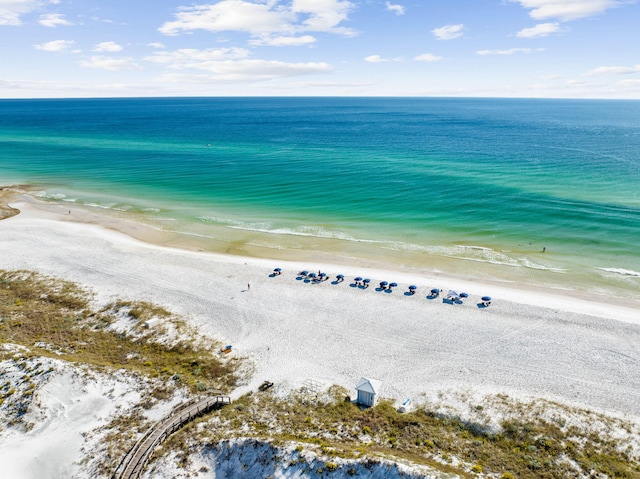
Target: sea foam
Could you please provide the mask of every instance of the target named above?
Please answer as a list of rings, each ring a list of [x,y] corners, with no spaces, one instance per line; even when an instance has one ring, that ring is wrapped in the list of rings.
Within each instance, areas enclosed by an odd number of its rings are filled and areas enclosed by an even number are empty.
[[[599,270],[620,275],[627,276],[636,277],[640,278],[640,272],[635,271],[621,268],[598,268]]]

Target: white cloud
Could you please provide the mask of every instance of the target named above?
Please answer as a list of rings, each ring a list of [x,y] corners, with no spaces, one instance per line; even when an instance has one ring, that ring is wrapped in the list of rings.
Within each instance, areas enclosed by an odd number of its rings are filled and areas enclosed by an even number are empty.
[[[431,62],[439,61],[443,59],[443,57],[434,54],[426,53],[427,54],[422,54],[415,57],[414,60],[418,61]]]
[[[379,63],[387,61],[388,60],[383,59],[380,55],[371,55],[364,58],[365,63],[366,62],[373,63]]]
[[[162,76],[162,81],[173,82],[183,82],[187,81],[198,82],[234,82],[267,81],[274,79],[321,73],[328,73],[332,71],[331,65],[322,62],[318,63],[311,62],[305,63],[289,63],[278,61],[258,60],[244,59],[246,60],[231,60],[199,63],[199,69],[213,73],[211,75],[168,74]]]
[[[533,27],[522,29],[515,35],[520,38],[528,38],[543,37],[561,31],[559,23],[542,23],[536,25]]]
[[[192,68],[200,68],[199,64],[208,62],[243,59],[249,57],[249,51],[242,48],[220,48],[216,49],[207,49],[203,50],[193,49],[181,49],[171,52],[157,52],[145,58],[145,60],[156,63],[166,64],[175,69]]]
[[[159,42],[151,42],[146,45],[152,48],[162,49],[166,47],[165,46],[163,43]]]
[[[38,23],[44,26],[53,28],[57,26],[68,26],[73,25],[73,23],[65,19],[63,14],[48,13],[50,14],[44,14],[39,17]],[[0,4],[2,3],[0,0]]]
[[[115,42],[111,41],[107,41],[109,42],[102,42],[96,45],[93,49],[93,51],[98,52],[117,52],[122,51],[123,47]]]
[[[268,38],[272,36],[290,37],[301,32],[327,32],[352,35],[353,31],[339,26],[348,16],[353,7],[352,3],[346,0],[293,0],[288,4],[280,0],[255,1],[237,0],[222,0],[214,4],[181,7],[175,15],[175,20],[163,24],[158,31],[167,35],[177,35],[182,32],[188,32],[196,30],[204,30],[212,32],[231,31],[239,31],[248,33],[253,36]]]
[[[35,10],[41,5],[41,2],[37,0],[0,0],[0,25],[4,25],[17,26],[22,24],[20,16]]]
[[[539,20],[543,19],[556,18],[565,21],[592,16],[601,13],[610,8],[620,5],[622,2],[618,0],[509,0],[518,3],[523,7],[530,10],[529,15],[533,18]]]
[[[292,12],[297,15],[302,14],[308,16],[303,22],[301,27],[302,31],[310,31],[338,33],[344,35],[355,35],[351,29],[337,26],[342,22],[348,19],[348,15],[355,6],[349,1],[345,0],[293,0],[292,5]]]
[[[526,54],[535,52],[544,51],[544,48],[531,49],[533,48],[512,48],[510,49],[500,49],[488,50],[488,49],[476,51],[477,55],[511,55],[517,53],[526,53]]]
[[[82,67],[108,70],[112,71],[131,70],[138,70],[142,68],[139,65],[135,63],[132,58],[116,58],[101,56],[93,56],[88,59],[80,62],[79,63]]]
[[[212,5],[196,5],[189,7],[180,7],[174,21],[164,23],[158,30],[167,35],[176,35],[182,31],[205,30],[213,32],[228,31],[244,31],[256,35],[265,35],[282,31],[292,31],[291,25],[296,20],[295,15],[290,11],[282,9],[274,9],[272,4],[258,4],[240,0],[224,0]]]
[[[374,63],[381,63],[391,61],[391,60],[383,58],[379,55],[375,54],[365,57],[364,60],[365,62]]]
[[[56,40],[38,44],[33,45],[36,49],[46,51],[53,52],[57,52],[66,50],[70,48],[76,42],[69,40]]]
[[[281,36],[258,38],[251,40],[248,44],[255,46],[295,46],[308,45],[316,42],[316,38],[310,35],[303,35],[301,36]]]
[[[389,11],[393,12],[397,15],[404,15],[405,13],[405,7],[401,5],[397,4],[391,4],[390,2],[386,2],[386,7]]]
[[[225,81],[220,80],[216,81],[216,79],[210,75],[200,74],[177,74],[171,73],[162,75],[157,81],[164,84],[170,83],[183,84],[191,83],[192,84],[207,84],[219,82],[220,83],[225,83]],[[227,80],[226,83],[236,82],[238,80]]]
[[[364,58],[364,62],[365,61],[369,63],[374,63],[395,62],[399,62],[403,61],[403,58],[401,57],[390,58],[386,58],[376,54],[368,56]]]
[[[167,70],[194,70],[207,72],[207,74],[181,73],[166,73],[162,78],[169,82],[191,82],[202,83],[244,81],[266,81],[279,78],[330,72],[334,69],[328,63],[291,63],[258,59],[249,59],[250,51],[244,48],[234,47],[229,48],[193,49],[181,49],[173,51],[157,51],[143,60],[163,65]]]
[[[631,87],[640,87],[640,79],[627,79],[620,81],[618,84],[621,86],[626,88]]]
[[[52,92],[60,93],[64,91],[64,97],[96,96],[96,91],[113,91],[125,88],[130,91],[133,89],[137,89],[145,93],[149,90],[148,84],[139,87],[131,84],[126,85],[120,84],[98,84],[94,83],[88,84],[81,81],[57,81],[49,79],[36,81],[19,79],[17,80],[0,80],[0,87],[14,89],[20,91],[36,92],[36,94],[30,94],[29,97],[40,97],[49,98],[53,97]]]
[[[618,66],[602,66],[594,69],[588,72],[586,76],[592,76],[606,74],[632,74],[640,72],[640,63],[632,67]]]
[[[454,25],[446,25],[442,27],[436,28],[430,32],[439,40],[450,40],[458,38],[463,35],[464,24],[456,24]]]
[[[293,90],[303,88],[329,88],[334,89],[338,88],[343,89],[351,89],[364,87],[373,85],[369,82],[341,82],[319,81],[298,81],[294,82],[284,82],[277,85],[271,84],[267,87],[271,90],[277,89],[284,90]]]

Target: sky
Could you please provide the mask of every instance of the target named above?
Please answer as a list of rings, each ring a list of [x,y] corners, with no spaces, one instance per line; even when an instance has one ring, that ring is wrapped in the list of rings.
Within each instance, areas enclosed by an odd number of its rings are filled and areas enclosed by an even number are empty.
[[[190,2],[183,0],[0,0],[0,98],[142,97],[151,96],[410,96],[640,99],[640,0],[229,0]]]

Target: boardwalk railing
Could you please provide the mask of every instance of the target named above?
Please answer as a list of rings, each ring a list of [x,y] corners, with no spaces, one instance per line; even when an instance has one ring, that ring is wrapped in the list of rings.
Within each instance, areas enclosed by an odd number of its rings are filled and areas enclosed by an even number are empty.
[[[140,477],[154,449],[173,433],[195,418],[212,410],[231,403],[229,396],[213,396],[205,398],[192,400],[177,407],[166,417],[152,425],[131,449],[123,459],[113,474],[112,479],[136,479]]]

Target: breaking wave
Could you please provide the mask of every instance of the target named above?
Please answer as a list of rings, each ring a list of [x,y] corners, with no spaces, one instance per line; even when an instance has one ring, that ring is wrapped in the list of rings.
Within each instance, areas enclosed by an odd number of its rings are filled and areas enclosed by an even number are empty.
[[[607,272],[625,276],[637,277],[640,278],[640,272],[635,271],[622,268],[598,268],[599,270]]]

